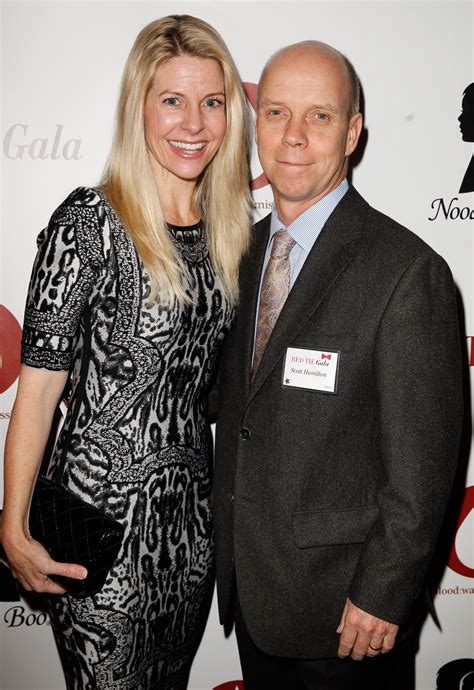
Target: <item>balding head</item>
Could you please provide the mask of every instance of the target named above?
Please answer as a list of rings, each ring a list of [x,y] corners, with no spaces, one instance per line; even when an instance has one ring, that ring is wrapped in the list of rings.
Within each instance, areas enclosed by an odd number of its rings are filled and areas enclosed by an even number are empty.
[[[360,86],[358,77],[352,64],[340,51],[325,43],[314,40],[307,40],[284,47],[274,53],[265,64],[260,77],[258,89],[258,94],[260,94],[262,85],[265,78],[268,73],[280,60],[294,56],[307,55],[313,57],[319,57],[333,63],[335,67],[340,69],[347,87],[348,111],[349,117],[360,111]]]
[[[362,126],[362,115],[358,112],[357,93],[357,80],[352,80],[346,59],[336,50],[325,44],[311,41],[287,47],[275,54],[267,64],[260,81],[256,123],[256,136],[260,161],[271,185],[280,220],[287,225],[299,214],[335,189],[346,176],[348,159],[357,145]]]

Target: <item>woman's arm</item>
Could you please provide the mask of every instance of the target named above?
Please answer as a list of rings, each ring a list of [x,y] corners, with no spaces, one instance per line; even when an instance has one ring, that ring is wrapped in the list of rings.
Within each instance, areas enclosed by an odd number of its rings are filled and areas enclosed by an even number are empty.
[[[14,575],[26,590],[51,593],[64,593],[65,589],[52,581],[48,576],[53,574],[82,579],[88,574],[83,566],[55,562],[41,545],[30,536],[28,525],[29,507],[34,486],[50,431],[54,413],[67,379],[67,371],[52,371],[37,369],[23,365],[21,370],[17,394],[8,430],[5,449],[4,490],[3,522],[2,527],[2,542]]]

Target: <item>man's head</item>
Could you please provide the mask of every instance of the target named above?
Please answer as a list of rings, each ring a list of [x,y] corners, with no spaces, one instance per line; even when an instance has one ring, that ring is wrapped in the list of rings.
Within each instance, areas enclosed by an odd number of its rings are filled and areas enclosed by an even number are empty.
[[[256,132],[260,161],[271,184],[280,218],[287,224],[310,206],[333,190],[346,175],[348,157],[356,147],[362,126],[362,117],[358,110],[359,91],[357,77],[348,60],[332,47],[316,41],[307,41],[284,48],[271,57],[264,69],[259,83]]]

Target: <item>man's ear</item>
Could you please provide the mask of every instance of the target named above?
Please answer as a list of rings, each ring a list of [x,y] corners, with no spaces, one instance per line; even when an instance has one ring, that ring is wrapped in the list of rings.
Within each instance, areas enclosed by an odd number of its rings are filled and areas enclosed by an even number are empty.
[[[361,113],[356,113],[350,118],[348,131],[346,145],[345,155],[348,156],[354,151],[356,147],[362,130],[363,122],[363,118]]]

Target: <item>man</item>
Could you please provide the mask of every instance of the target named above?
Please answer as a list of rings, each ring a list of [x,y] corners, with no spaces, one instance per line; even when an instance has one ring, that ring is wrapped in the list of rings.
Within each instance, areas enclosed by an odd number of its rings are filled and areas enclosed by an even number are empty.
[[[418,237],[370,207],[346,180],[348,158],[356,147],[363,123],[358,108],[358,82],[352,67],[342,55],[324,43],[306,42],[280,50],[268,63],[260,80],[256,132],[260,160],[274,192],[273,213],[255,226],[253,245],[241,269],[241,294],[235,326],[224,347],[221,369],[214,498],[219,605],[222,622],[234,619],[246,690],[388,688],[407,690],[411,687],[414,656],[406,622],[422,584],[443,516],[457,457],[462,413],[460,349],[453,281],[446,263]]]

